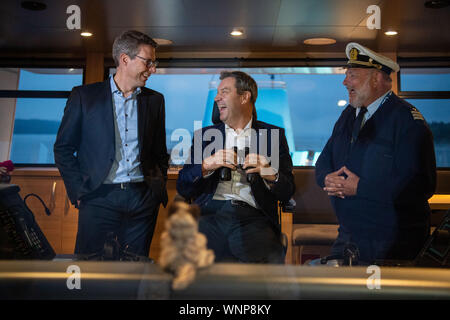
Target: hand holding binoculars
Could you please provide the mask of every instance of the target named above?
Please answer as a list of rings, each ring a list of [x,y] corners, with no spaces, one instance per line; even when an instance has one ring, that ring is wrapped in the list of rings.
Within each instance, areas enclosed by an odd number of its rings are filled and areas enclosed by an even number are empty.
[[[238,169],[245,170],[249,169],[255,167],[248,167],[244,169],[243,166],[245,159],[249,153],[249,148],[247,147],[241,150],[236,147],[232,147],[237,156],[236,167]],[[227,167],[221,167],[219,170],[220,181],[230,181],[231,179],[231,169]],[[257,173],[248,173],[246,174],[247,182],[251,183],[255,180]]]

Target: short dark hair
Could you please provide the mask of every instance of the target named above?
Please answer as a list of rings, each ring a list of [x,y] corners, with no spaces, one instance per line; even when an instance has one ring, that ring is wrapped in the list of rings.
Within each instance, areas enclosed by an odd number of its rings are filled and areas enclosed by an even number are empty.
[[[252,77],[246,73],[239,71],[223,71],[220,75],[220,81],[226,78],[231,77],[235,79],[235,86],[239,95],[243,94],[245,91],[249,91],[251,94],[251,101],[254,105],[257,99],[258,91],[256,81]]]
[[[121,54],[124,53],[128,55],[131,59],[135,58],[139,51],[139,47],[142,45],[149,45],[156,49],[158,45],[152,38],[145,34],[141,32],[134,30],[129,30],[124,32],[116,38],[113,44],[112,53],[113,58],[115,62],[116,66],[119,66],[119,59]]]

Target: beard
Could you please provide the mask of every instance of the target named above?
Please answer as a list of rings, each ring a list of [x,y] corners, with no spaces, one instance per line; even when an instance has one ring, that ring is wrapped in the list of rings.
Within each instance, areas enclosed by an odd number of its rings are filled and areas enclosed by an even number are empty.
[[[370,91],[370,88],[369,83],[370,79],[369,76],[361,87],[357,89],[354,89],[353,98],[351,93],[349,93],[349,103],[355,108],[360,108],[358,107],[364,106],[364,102],[368,99]]]

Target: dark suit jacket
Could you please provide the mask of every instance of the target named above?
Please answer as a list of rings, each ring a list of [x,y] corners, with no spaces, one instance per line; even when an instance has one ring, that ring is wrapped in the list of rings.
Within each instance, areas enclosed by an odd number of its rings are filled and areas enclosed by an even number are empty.
[[[73,88],[65,108],[64,113],[54,146],[55,163],[59,170],[64,181],[69,198],[73,204],[99,187],[105,180],[112,166],[115,156],[115,139],[112,98],[110,79],[105,81]],[[166,146],[165,119],[165,105],[163,95],[153,90],[142,87],[141,92],[137,97],[138,111],[138,134],[140,167],[146,181],[156,196],[165,206],[168,200],[165,185],[167,177],[168,161],[169,157]]]
[[[393,239],[401,233],[408,234],[407,230],[418,227],[427,228],[430,210],[427,200],[433,195],[436,184],[436,165],[432,134],[425,121],[417,115],[416,109],[407,102],[392,93],[389,97],[363,126],[356,141],[350,150],[350,144],[355,113],[355,109],[349,106],[343,111],[334,128],[330,138],[316,163],[316,176],[318,185],[324,188],[324,179],[326,175],[345,166],[360,178],[356,195],[343,199],[330,197],[341,227],[355,236],[359,235],[388,240]]]
[[[270,157],[271,143],[271,130],[279,129],[279,179],[270,190],[266,186],[263,180],[259,175],[251,185],[251,189],[256,202],[272,223],[279,229],[277,210],[277,201],[289,201],[295,190],[295,185],[292,171],[293,167],[284,131],[284,129],[259,121],[253,121],[252,128],[256,130],[256,142],[252,138],[252,144],[257,143],[255,150],[259,151],[260,141],[266,135],[261,135],[263,129],[267,129],[267,149]],[[190,157],[187,162],[180,171],[177,183],[177,190],[179,194],[188,199],[193,199],[196,204],[202,206],[212,199],[219,183],[219,170],[217,170],[210,176],[206,178],[202,178],[201,165],[193,163],[195,158],[194,152],[196,147],[193,142],[190,153]],[[202,136],[209,129],[214,129],[219,130],[224,138],[223,145],[225,144],[225,123],[220,123],[215,125],[203,128],[201,132]],[[201,152],[215,141],[202,141]],[[196,142],[195,135],[200,134],[200,130],[193,135]]]

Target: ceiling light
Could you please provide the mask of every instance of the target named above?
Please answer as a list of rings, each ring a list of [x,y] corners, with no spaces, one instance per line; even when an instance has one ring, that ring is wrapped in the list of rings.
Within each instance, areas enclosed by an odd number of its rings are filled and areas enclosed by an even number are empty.
[[[339,107],[343,107],[347,105],[347,101],[345,100],[339,100],[337,104]]]
[[[336,42],[336,40],[331,38],[312,38],[304,40],[304,43],[308,45],[328,45],[335,44]]]
[[[385,32],[385,35],[392,36],[399,34],[398,33],[398,32],[393,30],[389,30]]]
[[[91,37],[93,34],[91,32],[85,31],[83,32],[81,32],[81,36],[86,37]]]
[[[229,34],[236,37],[241,36],[243,35],[243,31],[238,29],[233,29],[233,31]]]

